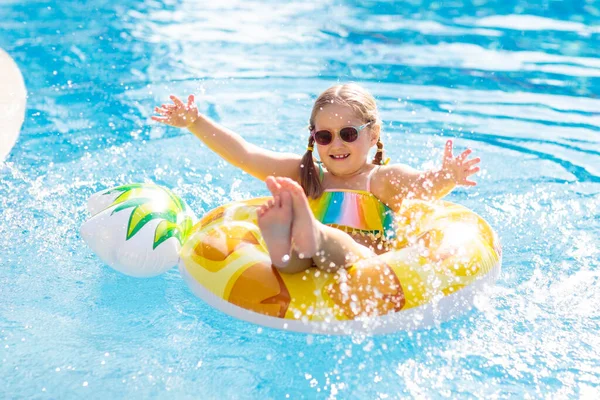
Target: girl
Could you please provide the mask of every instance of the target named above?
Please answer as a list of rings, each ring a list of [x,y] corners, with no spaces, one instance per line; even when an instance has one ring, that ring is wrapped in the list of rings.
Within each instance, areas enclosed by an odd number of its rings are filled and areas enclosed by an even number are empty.
[[[225,160],[266,183],[273,197],[258,210],[258,222],[274,266],[286,273],[299,272],[312,266],[331,271],[387,250],[395,237],[393,214],[398,211],[404,199],[438,199],[446,195],[457,185],[475,186],[469,177],[479,171],[479,158],[469,159],[469,148],[457,157],[453,156],[452,141],[447,141],[441,168],[421,172],[404,165],[383,165],[383,145],[380,139],[381,123],[374,98],[361,86],[352,83],[330,87],[317,98],[311,112],[307,151],[303,156],[266,150],[246,141],[240,136],[199,113],[192,94],[186,104],[174,96],[170,97],[173,103],[154,108],[158,115],[151,119],[176,127],[185,127]],[[370,148],[377,145],[377,153],[370,164],[367,159]],[[321,161],[313,159],[315,145]]]

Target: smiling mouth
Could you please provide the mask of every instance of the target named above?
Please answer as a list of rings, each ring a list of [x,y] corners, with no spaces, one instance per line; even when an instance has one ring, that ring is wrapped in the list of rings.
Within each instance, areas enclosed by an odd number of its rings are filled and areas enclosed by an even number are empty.
[[[342,155],[330,155],[330,157],[336,160],[342,160],[348,158],[350,154],[344,154]]]

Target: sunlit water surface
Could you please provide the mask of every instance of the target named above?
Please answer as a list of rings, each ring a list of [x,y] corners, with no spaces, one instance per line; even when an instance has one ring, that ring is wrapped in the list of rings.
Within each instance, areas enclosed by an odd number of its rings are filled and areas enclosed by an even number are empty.
[[[600,9],[595,1],[464,1],[444,2],[340,1],[283,2],[107,1],[9,1],[0,2],[0,44],[21,66],[30,93],[24,132],[6,163],[0,165],[0,398],[354,398],[540,398],[600,397],[600,60],[598,56]],[[197,93],[201,110],[254,143],[282,151],[304,152],[309,111],[316,95],[333,83],[350,80],[361,82],[377,97],[385,123],[384,144],[393,161],[425,168],[439,163],[444,140],[454,137],[459,150],[469,146],[484,160],[477,188],[455,190],[449,198],[473,209],[496,227],[504,247],[503,273],[491,293],[477,302],[475,311],[430,330],[376,337],[323,337],[272,331],[232,319],[194,298],[175,269],[155,279],[141,280],[121,275],[103,264],[82,242],[77,229],[86,218],[85,201],[93,192],[114,185],[140,181],[155,182],[175,189],[200,215],[223,202],[268,194],[262,183],[225,164],[188,133],[150,123],[151,108],[171,94]]]

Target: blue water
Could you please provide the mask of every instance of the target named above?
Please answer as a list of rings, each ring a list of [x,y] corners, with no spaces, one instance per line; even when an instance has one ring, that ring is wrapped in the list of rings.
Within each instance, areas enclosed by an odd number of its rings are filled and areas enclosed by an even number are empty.
[[[167,1],[8,1],[0,2],[0,44],[21,67],[29,92],[27,114],[21,137],[0,171],[0,398],[97,398],[384,399],[403,397],[430,398],[600,398],[600,144],[600,3],[593,1],[458,0],[450,2],[332,1],[281,2],[228,0],[223,2]],[[145,281],[121,275],[106,266],[82,243],[77,230],[86,217],[85,200],[95,191],[119,184],[149,180],[175,189],[200,215],[223,202],[267,194],[263,184],[219,160],[203,144],[183,131],[155,125],[149,119],[153,107],[174,94],[198,93],[200,110],[257,144],[284,151],[303,152],[310,109],[315,96],[333,83],[351,80],[360,82],[377,97],[385,124],[383,140],[391,159],[424,169],[440,162],[443,142],[450,136],[460,149],[469,146],[484,160],[477,188],[455,190],[448,198],[473,209],[495,226],[504,245],[503,273],[489,296],[477,299],[475,311],[430,330],[376,337],[336,337],[312,336],[262,329],[221,314],[193,296],[175,270]]]

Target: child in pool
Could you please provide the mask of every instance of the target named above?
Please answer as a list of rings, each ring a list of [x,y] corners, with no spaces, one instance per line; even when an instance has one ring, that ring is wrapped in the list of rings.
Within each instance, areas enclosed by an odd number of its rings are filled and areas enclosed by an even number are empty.
[[[290,273],[302,271],[314,265],[324,270],[331,271],[387,250],[387,245],[394,237],[393,213],[399,211],[404,198],[432,200],[443,197],[458,185],[475,186],[469,177],[479,171],[479,158],[469,159],[470,149],[454,158],[451,140],[446,141],[442,166],[428,171],[418,171],[403,164],[383,165],[383,145],[380,139],[381,125],[375,100],[362,86],[352,83],[330,87],[317,98],[311,112],[307,151],[303,156],[266,150],[246,141],[240,136],[199,113],[192,94],[186,103],[171,95],[172,104],[165,104],[154,109],[159,116],[152,116],[153,120],[177,127],[185,127],[225,160],[264,181],[273,198],[258,210],[258,222],[274,266],[284,272]],[[370,164],[367,159],[370,148],[377,145],[377,153]],[[313,160],[315,144],[321,161]]]

